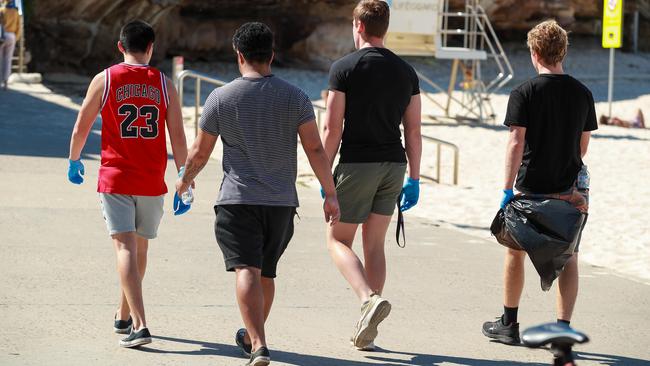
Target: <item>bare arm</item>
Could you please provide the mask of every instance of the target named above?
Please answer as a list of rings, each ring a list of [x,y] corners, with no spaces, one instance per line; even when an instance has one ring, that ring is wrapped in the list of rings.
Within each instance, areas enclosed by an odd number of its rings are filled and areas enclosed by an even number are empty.
[[[526,127],[511,126],[508,144],[506,153],[505,174],[505,182],[504,189],[512,189],[514,184],[515,179],[522,162],[525,143]]]
[[[405,148],[408,160],[409,168],[409,177],[413,179],[420,179],[420,167],[422,151],[421,124],[421,103],[420,94],[412,96],[412,97],[403,117],[403,121],[405,142]]]
[[[170,80],[166,78],[167,89],[169,97],[169,101],[166,120],[174,159],[177,171],[184,165],[187,159],[187,146],[186,137],[184,131],[182,112],[178,96],[175,88]]]
[[[587,131],[582,133],[580,142],[581,156],[583,159],[587,153],[590,140],[591,132]]]
[[[207,163],[217,141],[217,136],[206,132],[200,129],[197,138],[190,149],[187,160],[185,163],[185,171],[182,177],[177,180],[176,186],[176,190],[179,196],[189,188],[195,178]]]
[[[326,195],[327,196],[336,196],[336,191],[331,171],[330,162],[321,143],[318,133],[316,122],[313,120],[299,126],[298,131],[303,149],[306,154],[310,164]]]
[[[328,94],[327,105],[323,130],[322,140],[325,153],[329,161],[330,169],[333,164],[341,142],[343,129],[343,124],[345,109],[345,93],[331,89]]]
[[[303,148],[308,158],[311,167],[318,179],[325,193],[324,212],[326,221],[333,225],[338,222],[340,216],[339,207],[336,195],[336,190],[332,175],[330,162],[321,143],[318,133],[318,128],[315,119],[299,125],[298,132]]]
[[[90,84],[77,118],[71,137],[69,159],[78,161],[91,129],[100,111],[104,87],[104,81],[105,77],[103,72],[94,77]]]

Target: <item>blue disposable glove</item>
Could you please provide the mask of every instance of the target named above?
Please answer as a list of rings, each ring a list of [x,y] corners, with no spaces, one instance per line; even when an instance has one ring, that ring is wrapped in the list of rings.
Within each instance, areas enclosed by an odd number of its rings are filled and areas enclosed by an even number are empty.
[[[505,209],[505,207],[508,203],[514,199],[514,194],[513,189],[504,189],[503,191],[503,195],[502,200],[500,206],[501,209]]]
[[[409,177],[404,185],[402,189],[401,196],[402,198],[400,204],[400,211],[405,211],[411,208],[417,204],[419,197],[419,179],[413,179]]]
[[[80,184],[84,181],[83,176],[85,173],[84,165],[82,164],[80,159],[78,160],[69,160],[68,177],[69,181],[74,184]]]
[[[191,204],[189,205],[184,204],[176,192],[174,194],[173,203],[174,215],[176,216],[181,215],[189,211],[191,207]]]
[[[177,192],[174,193],[173,203],[174,215],[176,216],[181,215],[189,211],[191,207],[191,204],[187,204],[183,203],[182,199],[179,197]],[[184,173],[185,167],[183,166],[179,169],[178,178],[182,178]]]

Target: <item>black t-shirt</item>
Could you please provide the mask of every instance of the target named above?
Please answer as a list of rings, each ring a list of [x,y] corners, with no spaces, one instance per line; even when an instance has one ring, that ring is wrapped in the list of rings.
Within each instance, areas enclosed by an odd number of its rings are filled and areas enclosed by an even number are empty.
[[[406,162],[405,152],[401,142],[400,123],[412,96],[419,93],[419,81],[414,69],[407,63],[388,49],[370,47],[358,50],[336,61],[331,67],[329,77],[329,89],[342,92],[346,94],[345,118],[339,162],[344,163],[381,162]]]
[[[525,82],[513,90],[510,95],[505,122],[505,126],[517,126],[526,127],[525,146],[522,164],[517,175],[516,188],[523,193],[556,193],[565,191],[571,188],[582,165],[580,145],[582,131],[592,131],[598,129],[592,93],[580,82],[567,74],[541,74]]]

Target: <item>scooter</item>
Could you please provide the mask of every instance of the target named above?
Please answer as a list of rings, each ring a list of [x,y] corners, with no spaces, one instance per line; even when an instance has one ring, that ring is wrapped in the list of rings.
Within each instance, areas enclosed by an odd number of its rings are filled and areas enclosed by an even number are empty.
[[[531,348],[540,348],[550,344],[550,349],[554,356],[554,366],[576,366],[572,350],[573,345],[586,343],[590,340],[586,334],[576,331],[567,324],[559,323],[548,323],[526,329],[522,334],[522,340],[525,345]]]

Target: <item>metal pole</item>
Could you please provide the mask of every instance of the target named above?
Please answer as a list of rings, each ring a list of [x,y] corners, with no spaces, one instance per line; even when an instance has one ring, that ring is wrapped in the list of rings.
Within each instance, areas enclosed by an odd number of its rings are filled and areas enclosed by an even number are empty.
[[[454,185],[458,185],[459,165],[459,152],[457,148],[455,148],[454,151],[454,176],[453,181]]]
[[[639,27],[639,12],[637,9],[634,13],[633,18],[633,36],[632,34],[633,40],[633,52],[636,53],[638,52],[638,47]]]
[[[609,67],[608,93],[608,98],[609,110],[608,117],[612,119],[612,102],[613,92],[614,74],[615,48],[610,48]]]
[[[195,119],[194,123],[195,129],[195,136],[198,136],[199,113],[200,96],[201,86],[201,80],[197,76],[196,80],[195,101]]]
[[[436,181],[437,183],[441,183],[441,144],[438,143],[437,146],[437,164]]]
[[[460,60],[458,59],[454,59],[452,66],[452,68],[450,80],[448,87],[448,96],[445,109],[445,116],[449,118],[449,112],[454,89],[455,91],[455,86],[457,77],[457,73],[459,65]]]

